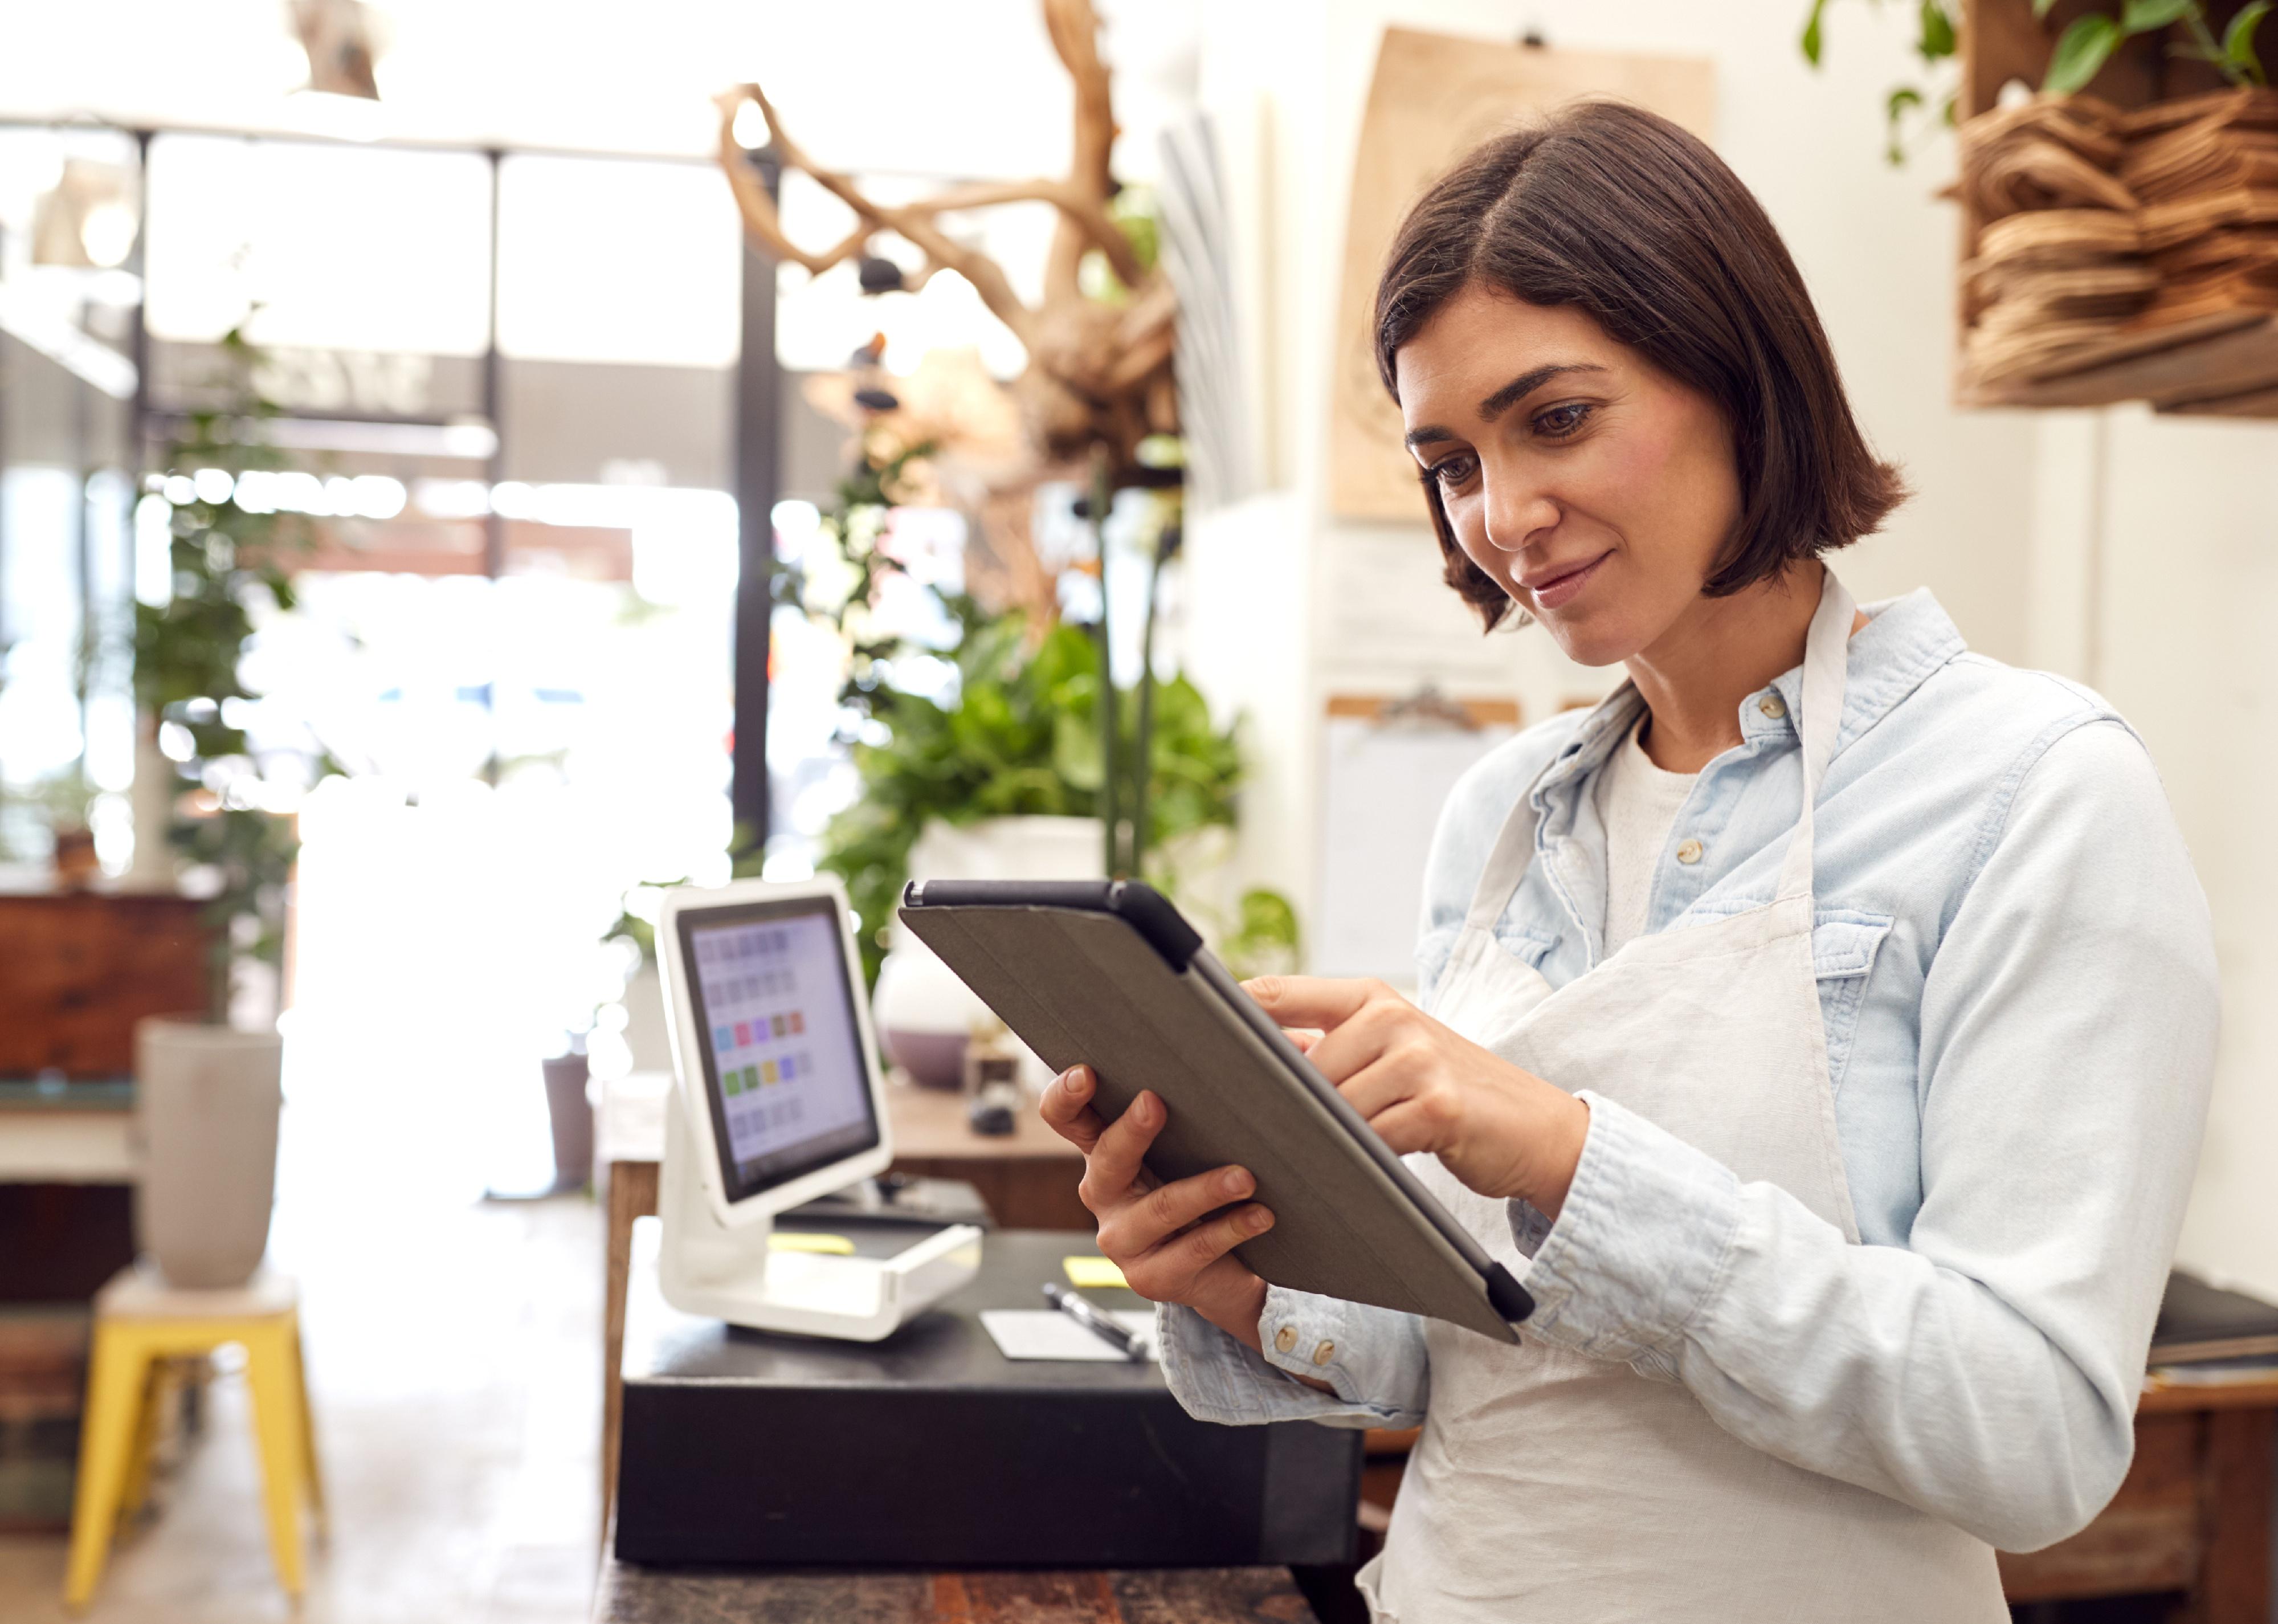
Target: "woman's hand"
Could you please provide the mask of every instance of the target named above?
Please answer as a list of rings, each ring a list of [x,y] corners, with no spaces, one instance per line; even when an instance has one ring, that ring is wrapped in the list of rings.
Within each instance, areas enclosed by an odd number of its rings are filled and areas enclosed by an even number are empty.
[[[1313,1062],[1395,1153],[1432,1152],[1465,1186],[1493,1199],[1522,1198],[1554,1221],[1563,1207],[1586,1138],[1589,1113],[1586,1103],[1461,1037],[1378,981],[1268,976],[1243,984],[1252,998],[1306,1047]],[[1319,1030],[1319,1038],[1302,1037],[1304,1028]]]
[[[1235,1245],[1265,1232],[1274,1221],[1267,1208],[1244,1199],[1255,1191],[1255,1180],[1246,1169],[1230,1166],[1163,1185],[1144,1170],[1141,1159],[1167,1121],[1166,1106],[1152,1092],[1143,1092],[1112,1124],[1105,1123],[1091,1104],[1097,1083],[1089,1068],[1079,1066],[1061,1075],[1045,1092],[1039,1109],[1046,1122],[1085,1153],[1086,1167],[1078,1196],[1098,1221],[1097,1245],[1137,1293],[1154,1301],[1185,1304],[1254,1349],[1261,1346],[1257,1327],[1266,1283],[1229,1252]]]

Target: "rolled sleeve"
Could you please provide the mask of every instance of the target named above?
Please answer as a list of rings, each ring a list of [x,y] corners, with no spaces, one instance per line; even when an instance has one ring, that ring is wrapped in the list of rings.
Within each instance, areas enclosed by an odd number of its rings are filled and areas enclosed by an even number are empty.
[[[1591,1091],[1581,1092],[1592,1115],[1585,1147],[1564,1205],[1539,1246],[1525,1283],[1537,1305],[1527,1328],[1546,1341],[1594,1357],[1633,1362],[1655,1353],[1668,1358],[1714,1293],[1728,1265],[1741,1218],[1740,1182],[1728,1168],[1627,1108]]]
[[[1354,1428],[1408,1428],[1421,1424],[1429,1386],[1421,1324],[1413,1315],[1270,1286],[1260,1322],[1266,1349],[1263,1355],[1181,1305],[1158,1305],[1158,1321],[1166,1382],[1183,1408],[1198,1419],[1234,1426],[1301,1419]],[[1334,1394],[1309,1386],[1299,1375],[1329,1383]]]

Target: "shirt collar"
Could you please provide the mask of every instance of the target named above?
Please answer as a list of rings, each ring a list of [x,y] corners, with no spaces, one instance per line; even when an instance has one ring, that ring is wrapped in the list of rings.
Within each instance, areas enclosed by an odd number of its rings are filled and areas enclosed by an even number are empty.
[[[1967,649],[1962,635],[1927,587],[1902,596],[1862,605],[1869,622],[1849,640],[1846,696],[1835,747],[1837,753],[1871,727],[1915,691],[1930,675]],[[1645,704],[1632,682],[1626,678],[1584,718],[1539,778],[1533,797],[1539,809],[1559,786],[1594,773],[1634,725]],[[1744,738],[1752,740],[1770,732],[1793,737],[1794,717],[1800,707],[1801,664],[1743,700],[1739,712]],[[1777,718],[1766,716],[1761,704],[1766,693],[1777,693],[1785,709]]]

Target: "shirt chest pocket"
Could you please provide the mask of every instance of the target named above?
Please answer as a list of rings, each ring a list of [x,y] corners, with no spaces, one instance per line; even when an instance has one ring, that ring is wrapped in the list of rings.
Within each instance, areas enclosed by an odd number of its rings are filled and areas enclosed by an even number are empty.
[[[1874,961],[1892,925],[1892,917],[1846,910],[1819,912],[1815,920],[1812,942],[1814,972],[1822,1010],[1831,1084],[1838,1090],[1844,1078]]]

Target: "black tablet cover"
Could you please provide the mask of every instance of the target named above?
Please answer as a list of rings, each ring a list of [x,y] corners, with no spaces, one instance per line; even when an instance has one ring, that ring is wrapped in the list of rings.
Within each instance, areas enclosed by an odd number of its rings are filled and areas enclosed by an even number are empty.
[[[1099,1113],[1112,1121],[1143,1089],[1166,1100],[1169,1121],[1146,1158],[1151,1172],[1166,1182],[1235,1163],[1250,1169],[1257,1183],[1256,1199],[1276,1213],[1276,1227],[1235,1250],[1269,1283],[1439,1318],[1507,1343],[1532,1306],[1522,1287],[1479,1248],[1244,995],[1170,905],[1144,886],[1106,883],[937,883],[911,885],[899,915],[1020,1038],[1056,1069],[1089,1062],[1097,1074]]]

